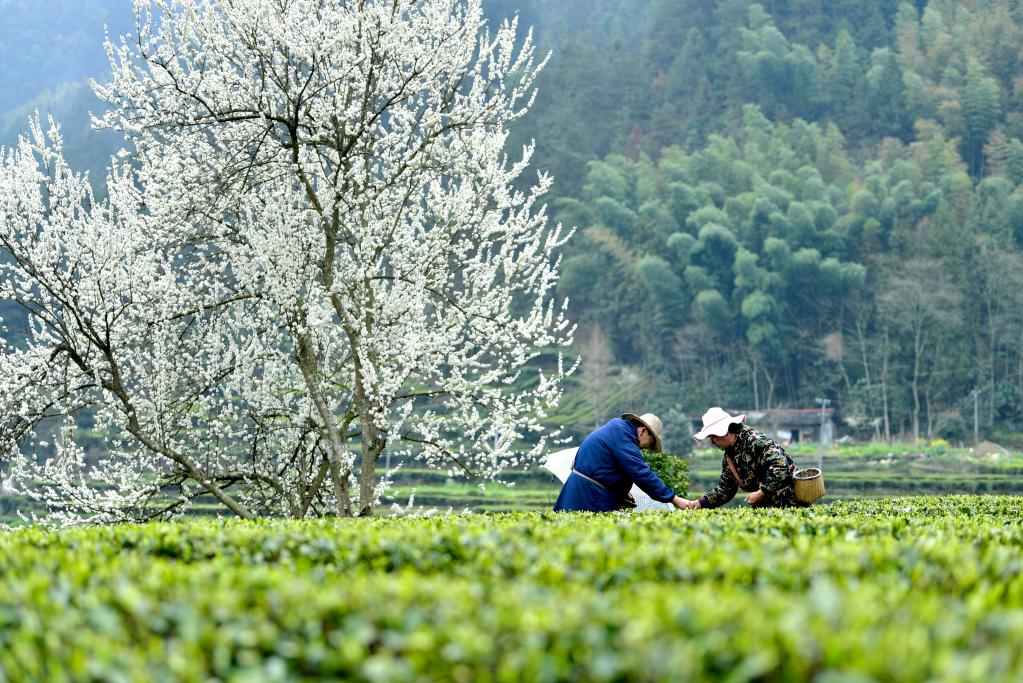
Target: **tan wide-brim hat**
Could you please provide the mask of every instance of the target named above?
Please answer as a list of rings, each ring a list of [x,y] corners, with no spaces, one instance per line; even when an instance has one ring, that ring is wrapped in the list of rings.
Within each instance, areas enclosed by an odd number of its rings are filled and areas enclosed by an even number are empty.
[[[627,421],[637,421],[644,425],[651,433],[654,438],[654,445],[651,450],[654,452],[662,452],[662,439],[661,435],[663,427],[662,422],[656,415],[649,413],[640,416],[630,413],[623,413],[620,418]]]
[[[736,423],[743,423],[745,420],[745,413],[734,417],[719,407],[712,407],[704,413],[702,417],[703,425],[702,429],[693,436],[697,440],[703,440],[711,436],[724,436],[728,431],[729,425]]]

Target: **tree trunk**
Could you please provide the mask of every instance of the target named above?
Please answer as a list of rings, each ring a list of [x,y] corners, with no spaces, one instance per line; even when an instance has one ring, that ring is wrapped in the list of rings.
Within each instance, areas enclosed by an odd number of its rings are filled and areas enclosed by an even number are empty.
[[[867,306],[862,306],[855,316],[855,326],[858,344],[861,352],[861,358],[866,386],[867,412],[872,422],[876,421],[877,412],[874,383],[872,377],[868,354],[867,327]],[[875,431],[879,427],[875,424]]]
[[[317,364],[311,342],[306,334],[298,334],[297,339],[299,345],[298,362],[305,383],[320,419],[320,427],[326,443],[329,470],[337,506],[337,515],[345,517],[352,516],[352,508],[350,496],[348,492],[348,474],[341,465],[344,452],[344,441],[320,389],[317,378]]]
[[[883,333],[882,356],[882,366],[880,380],[881,386],[884,432],[884,438],[886,443],[891,443],[891,435],[890,414],[888,396],[888,385],[887,380],[889,361],[889,331],[886,324]]]
[[[757,376],[759,371],[755,351],[750,357],[752,368],[751,377],[752,375],[752,385],[754,400],[754,409],[760,411],[758,380]]]
[[[933,413],[931,403],[931,386],[929,382],[925,386],[923,392],[923,398],[926,415],[926,437],[928,441],[933,440]]]
[[[989,370],[990,376],[989,403],[989,415],[988,424],[993,425],[994,421],[996,374],[997,370],[996,357],[997,344],[996,341],[997,330],[995,308],[989,291],[987,307],[989,336],[988,343]]]
[[[914,443],[919,443],[920,427],[920,397],[919,382],[921,358],[926,343],[923,334],[922,325],[919,325],[914,332],[914,362],[912,382],[913,408],[912,420],[911,420]]]
[[[359,496],[359,517],[365,517],[372,516],[374,511],[375,469],[384,445],[367,404],[365,412],[361,411],[362,440],[361,455],[361,468]],[[357,394],[362,396],[361,404],[366,405],[365,395],[361,388],[361,377],[357,384]]]
[[[357,346],[353,343],[354,370],[355,369],[354,397],[355,408],[359,416],[361,437],[361,466],[359,508],[359,516],[372,516],[374,505],[375,471],[377,462],[385,444],[373,415],[373,409],[366,391],[363,363],[358,354]]]
[[[381,450],[376,444],[372,446],[364,440],[362,450],[362,460],[360,486],[359,511],[359,517],[372,516],[374,510],[375,470]]]
[[[1017,383],[1019,395],[1023,397],[1023,329],[1021,329],[1019,344],[1017,349],[1018,365],[1018,370]]]

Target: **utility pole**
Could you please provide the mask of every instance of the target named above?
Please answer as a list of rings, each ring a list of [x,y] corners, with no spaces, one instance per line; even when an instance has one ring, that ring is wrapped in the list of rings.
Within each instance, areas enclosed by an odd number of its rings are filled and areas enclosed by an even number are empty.
[[[825,422],[827,409],[830,403],[830,399],[819,397],[814,400],[821,406],[820,417],[819,439],[818,468],[823,472],[823,456],[825,436]]]

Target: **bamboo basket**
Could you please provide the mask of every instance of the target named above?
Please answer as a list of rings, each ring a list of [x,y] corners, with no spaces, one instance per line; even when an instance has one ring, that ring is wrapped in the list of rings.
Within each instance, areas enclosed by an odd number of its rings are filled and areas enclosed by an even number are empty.
[[[794,496],[797,502],[803,505],[810,505],[825,495],[825,489],[823,477],[821,470],[817,468],[806,468],[795,472],[793,476],[794,480]]]

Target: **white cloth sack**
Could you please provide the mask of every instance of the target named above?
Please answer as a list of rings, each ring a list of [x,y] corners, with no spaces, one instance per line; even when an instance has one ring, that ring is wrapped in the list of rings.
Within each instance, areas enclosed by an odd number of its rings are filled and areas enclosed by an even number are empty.
[[[567,480],[571,472],[578,447],[574,447],[549,454],[541,466],[549,471],[563,483]]]

